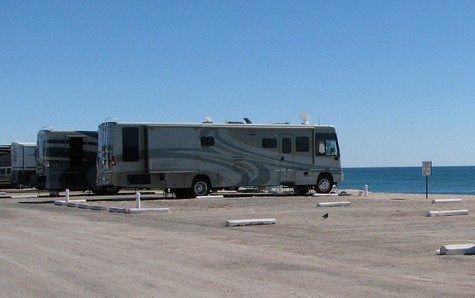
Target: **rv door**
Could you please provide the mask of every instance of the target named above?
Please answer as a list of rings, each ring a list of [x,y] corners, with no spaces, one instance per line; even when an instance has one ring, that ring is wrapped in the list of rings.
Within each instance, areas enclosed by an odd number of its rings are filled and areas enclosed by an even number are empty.
[[[280,177],[279,178],[280,184],[287,185],[291,185],[295,183],[295,171],[292,165],[294,161],[294,157],[293,153],[292,148],[293,139],[291,135],[283,134],[279,136],[279,161],[278,159]]]
[[[84,153],[85,149],[84,146],[86,142],[85,138],[81,137],[71,136],[67,136],[66,139],[67,144],[69,144],[69,159],[70,167],[75,168],[83,166],[85,159]]]
[[[144,173],[148,171],[147,161],[148,155],[146,152],[146,144],[145,140],[146,138],[145,126],[126,126],[122,128],[121,134],[122,142],[122,161],[124,165],[128,172]]]

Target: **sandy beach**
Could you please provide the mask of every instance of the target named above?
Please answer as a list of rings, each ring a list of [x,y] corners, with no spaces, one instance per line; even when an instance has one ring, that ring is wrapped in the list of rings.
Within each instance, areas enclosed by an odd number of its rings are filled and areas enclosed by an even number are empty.
[[[142,194],[142,208],[170,208],[168,213],[124,214],[53,205],[55,198],[40,193],[38,197],[23,197],[9,189],[0,201],[0,292],[6,297],[280,297],[472,297],[475,290],[475,255],[437,255],[436,251],[441,245],[475,243],[474,228],[475,196],[451,195],[413,194],[369,193],[368,197],[359,196],[360,192],[348,190],[349,196],[314,197],[310,196],[248,195],[244,196],[236,194],[219,198],[188,199],[176,200],[152,193]],[[99,197],[74,194],[71,199],[87,198],[87,203],[110,207],[135,208],[134,193],[111,197]],[[232,227],[224,226],[227,219],[275,218],[278,224]],[[468,209],[470,215],[427,217],[429,210],[454,210]],[[318,202],[351,201],[351,207],[317,207]],[[432,199],[463,199],[456,203],[433,204]],[[328,219],[321,218],[327,212]]]

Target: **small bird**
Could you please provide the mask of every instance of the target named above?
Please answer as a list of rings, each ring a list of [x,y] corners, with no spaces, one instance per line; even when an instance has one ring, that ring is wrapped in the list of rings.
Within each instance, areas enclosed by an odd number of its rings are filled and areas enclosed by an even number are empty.
[[[327,219],[329,215],[328,213],[324,214],[322,217],[323,219]]]

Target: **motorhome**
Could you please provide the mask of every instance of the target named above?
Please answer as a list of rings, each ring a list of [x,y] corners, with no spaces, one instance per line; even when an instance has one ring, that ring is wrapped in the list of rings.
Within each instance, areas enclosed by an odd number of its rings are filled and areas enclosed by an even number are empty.
[[[188,124],[182,123],[132,123],[106,122],[99,125],[98,147],[97,184],[106,187],[116,186],[126,188],[155,188],[169,190],[179,197],[192,197],[205,195],[214,190],[223,189],[236,189],[241,186],[274,186],[279,185],[292,187],[298,194],[304,194],[313,189],[320,193],[329,193],[335,185],[343,180],[340,158],[340,151],[335,127],[322,125],[260,124],[230,122],[220,124],[208,121],[203,123]]]
[[[14,187],[18,188],[31,187],[35,185],[36,171],[35,169],[36,165],[36,143],[25,143],[17,142],[11,144],[11,182]]]
[[[58,192],[66,189],[78,191],[91,191],[98,194],[107,193],[115,193],[119,190],[115,188],[104,189],[96,186],[96,168],[97,146],[97,131],[60,131],[45,129],[39,131],[37,139],[38,153],[36,162],[37,182],[37,188],[43,190],[48,190],[52,192]]]

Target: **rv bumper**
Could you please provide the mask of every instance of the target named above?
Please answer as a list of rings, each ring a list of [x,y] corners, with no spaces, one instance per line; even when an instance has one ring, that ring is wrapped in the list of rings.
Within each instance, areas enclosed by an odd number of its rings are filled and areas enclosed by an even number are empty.
[[[335,184],[344,181],[344,173],[341,171],[340,171],[336,173],[333,173],[333,177],[334,181]]]
[[[112,178],[112,173],[98,173],[97,178],[97,184],[102,186],[106,186],[111,185],[113,184],[111,180]]]

